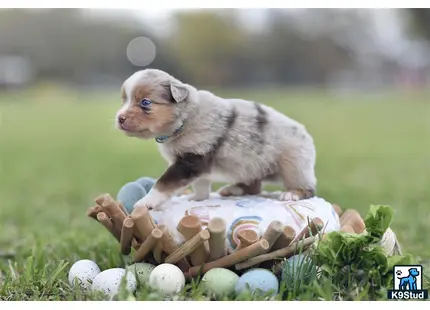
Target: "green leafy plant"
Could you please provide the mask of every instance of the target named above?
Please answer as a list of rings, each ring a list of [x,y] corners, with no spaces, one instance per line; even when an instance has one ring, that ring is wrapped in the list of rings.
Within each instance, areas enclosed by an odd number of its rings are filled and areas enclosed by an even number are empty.
[[[366,226],[366,231],[360,234],[353,234],[337,232],[329,232],[324,239],[319,242],[312,256],[315,264],[321,268],[321,276],[330,279],[343,291],[364,290],[368,290],[369,297],[384,293],[383,289],[392,285],[392,274],[393,266],[399,264],[412,264],[412,259],[411,255],[386,257],[384,250],[379,243],[390,224],[393,216],[393,211],[390,206],[382,205],[372,205],[364,221]]]

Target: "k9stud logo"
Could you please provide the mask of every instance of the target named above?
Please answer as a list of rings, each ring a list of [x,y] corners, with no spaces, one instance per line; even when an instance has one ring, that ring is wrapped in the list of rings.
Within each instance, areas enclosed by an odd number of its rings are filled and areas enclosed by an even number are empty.
[[[422,286],[423,280],[422,269],[423,269],[421,265],[399,265],[393,267],[393,289],[388,291],[388,299],[415,300],[428,299],[428,290],[423,290]]]

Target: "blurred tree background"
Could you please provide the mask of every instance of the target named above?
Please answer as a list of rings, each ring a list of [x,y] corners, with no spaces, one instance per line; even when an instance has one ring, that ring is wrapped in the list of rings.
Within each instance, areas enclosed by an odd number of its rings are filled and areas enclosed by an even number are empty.
[[[165,70],[182,79],[201,87],[212,85],[220,87],[252,87],[256,85],[284,86],[349,87],[369,89],[402,85],[407,87],[428,85],[430,81],[430,9],[392,10],[343,10],[317,9],[299,10],[277,9],[255,10],[209,10],[171,11],[166,24],[153,24],[135,12],[124,10],[106,12],[94,10],[66,9],[15,10],[0,10],[0,74],[0,84],[6,84],[6,64],[12,57],[24,60],[31,72],[27,72],[25,83],[36,83],[42,81],[55,81],[82,87],[116,87],[132,72],[142,68],[130,63],[126,54],[127,46],[133,38],[144,36],[151,39],[156,47],[156,58],[149,66]],[[380,20],[391,18],[396,25],[398,32],[388,31],[389,19],[382,30]]]

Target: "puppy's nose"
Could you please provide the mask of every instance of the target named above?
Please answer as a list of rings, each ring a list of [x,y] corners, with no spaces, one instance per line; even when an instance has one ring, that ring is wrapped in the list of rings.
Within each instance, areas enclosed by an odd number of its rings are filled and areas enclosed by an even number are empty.
[[[118,117],[118,121],[121,125],[122,124],[125,122],[126,118],[124,115],[119,115]]]

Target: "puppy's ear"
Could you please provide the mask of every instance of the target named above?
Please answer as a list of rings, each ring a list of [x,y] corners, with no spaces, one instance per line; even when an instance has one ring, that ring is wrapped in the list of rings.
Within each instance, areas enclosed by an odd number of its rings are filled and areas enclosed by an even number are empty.
[[[189,94],[189,91],[186,86],[180,83],[176,82],[171,82],[170,85],[170,90],[172,97],[176,103],[177,103],[181,102],[185,100]]]

